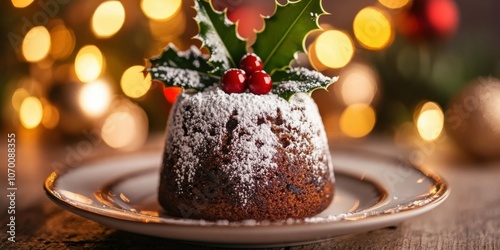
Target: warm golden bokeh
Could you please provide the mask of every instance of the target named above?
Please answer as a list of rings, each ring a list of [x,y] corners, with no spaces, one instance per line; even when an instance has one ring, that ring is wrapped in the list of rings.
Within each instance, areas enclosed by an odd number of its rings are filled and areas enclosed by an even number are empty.
[[[371,104],[374,98],[377,91],[377,80],[375,74],[371,68],[365,64],[357,63],[351,63],[342,71],[339,77],[339,82],[337,83],[339,91],[337,91],[343,101],[346,105],[359,104],[357,103],[367,104]]]
[[[341,68],[345,66],[352,58],[354,53],[354,46],[350,37],[345,33],[341,31],[335,30],[329,30],[324,32],[316,39],[315,46],[315,54],[321,64],[331,68]]]
[[[410,2],[410,0],[378,0],[382,5],[388,8],[393,9],[398,9],[407,6]]]
[[[78,100],[81,108],[86,115],[93,117],[97,117],[101,115],[106,112],[108,108],[111,101],[111,91],[109,85],[103,81],[94,81],[96,82],[85,83],[80,91]]]
[[[22,51],[25,59],[29,62],[36,62],[40,61],[46,57],[49,52],[51,45],[51,39],[50,35],[48,31],[45,27],[41,26],[37,26],[29,30],[24,39],[22,43]]]
[[[104,38],[111,37],[119,31],[123,25],[125,20],[125,10],[121,2],[117,1],[108,1],[101,3],[95,11],[92,17],[92,30],[97,37]]]
[[[385,13],[381,10],[377,8],[373,7],[366,7],[359,12],[356,16],[354,20],[353,27],[354,33],[356,38],[360,44],[369,49],[377,50],[384,48],[392,42],[393,36],[393,28],[391,23],[389,19]]]
[[[121,78],[120,85],[122,90],[126,96],[134,98],[139,98],[146,94],[149,90],[151,86],[151,77],[150,73],[144,76],[144,66],[136,65],[126,69]]]
[[[12,102],[12,107],[13,107],[15,111],[19,111],[22,103],[24,100],[26,98],[30,96],[29,92],[26,89],[22,88],[17,88],[12,95],[11,104]]]
[[[349,106],[345,109],[341,115],[340,120],[340,128],[343,133],[348,136],[354,138],[359,138],[363,137],[367,135],[371,132],[375,125],[376,119],[375,111],[371,106],[364,104],[355,104]]]
[[[19,8],[23,8],[28,6],[34,2],[34,0],[13,0],[11,1],[14,7]]]
[[[72,30],[67,27],[63,24],[59,24],[50,30],[51,44],[50,53],[51,57],[55,59],[64,59],[68,57],[73,52],[75,45],[76,41],[75,40],[75,36]]]
[[[184,12],[180,11],[170,18],[165,20],[161,20],[149,19],[148,25],[150,32],[154,39],[159,41],[166,42],[171,42],[176,40],[186,31],[187,19]]]
[[[97,79],[101,73],[104,61],[103,55],[100,50],[96,46],[92,45],[88,45],[82,48],[81,48],[76,56],[75,63],[75,71],[77,76],[80,81],[84,82],[88,82],[93,81]]]
[[[110,147],[123,150],[132,150],[141,147],[146,141],[148,134],[148,118],[144,111],[138,106],[127,101],[120,101],[114,112],[107,116],[104,121],[101,128],[101,136],[104,142]]]
[[[57,108],[50,104],[47,103],[43,105],[43,117],[41,121],[42,125],[46,128],[51,129],[55,128],[58,124],[59,122],[60,116],[59,112]]]
[[[133,143],[134,135],[136,132],[136,125],[134,119],[130,113],[122,111],[110,114],[105,120],[102,127],[108,129],[103,129],[101,134],[102,138],[106,144],[113,148],[122,148],[128,145]]]
[[[438,138],[442,132],[444,124],[444,116],[443,112],[441,108],[437,103],[433,102],[427,102],[422,105],[423,106],[415,111],[419,113],[418,114],[416,123],[419,134],[424,140],[430,141],[434,140]]]
[[[146,16],[151,19],[158,20],[163,20],[168,19],[175,15],[179,10],[182,4],[182,0],[141,0],[141,8]]]
[[[20,107],[19,113],[19,117],[22,124],[24,128],[31,129],[36,128],[40,123],[42,119],[43,113],[43,109],[41,101],[38,98],[31,96],[24,99]]]

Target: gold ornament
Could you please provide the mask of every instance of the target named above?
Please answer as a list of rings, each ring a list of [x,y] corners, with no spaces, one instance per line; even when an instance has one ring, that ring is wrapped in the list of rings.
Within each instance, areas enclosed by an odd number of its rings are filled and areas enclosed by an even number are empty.
[[[446,127],[449,134],[455,138],[459,145],[474,156],[483,159],[487,159],[500,158],[500,79],[492,78],[485,79],[481,78],[472,82],[454,98],[450,104],[446,113]]]

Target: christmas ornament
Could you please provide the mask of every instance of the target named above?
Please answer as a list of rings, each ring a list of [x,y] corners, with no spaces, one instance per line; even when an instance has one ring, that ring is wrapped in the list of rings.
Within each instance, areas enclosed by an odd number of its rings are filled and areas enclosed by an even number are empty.
[[[448,133],[456,140],[459,145],[474,156],[484,159],[500,158],[500,80],[495,78],[481,79],[475,81],[470,84],[452,100],[446,113],[445,122]]]

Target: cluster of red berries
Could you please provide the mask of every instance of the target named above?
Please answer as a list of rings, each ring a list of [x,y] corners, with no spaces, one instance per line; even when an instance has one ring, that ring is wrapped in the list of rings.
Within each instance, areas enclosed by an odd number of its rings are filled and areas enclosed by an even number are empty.
[[[263,62],[258,56],[252,53],[249,53],[242,57],[239,69],[233,68],[226,71],[222,77],[220,88],[227,93],[243,93],[247,88],[254,94],[260,95],[269,93],[272,87],[272,80],[269,74],[266,73],[263,69]]]

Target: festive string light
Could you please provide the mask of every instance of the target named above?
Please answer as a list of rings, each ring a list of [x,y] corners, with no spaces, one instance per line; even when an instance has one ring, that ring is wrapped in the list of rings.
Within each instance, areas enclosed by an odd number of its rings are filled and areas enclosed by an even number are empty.
[[[111,91],[107,83],[100,81],[94,81],[96,82],[87,83],[81,88],[79,95],[79,103],[82,110],[88,115],[92,117],[97,117],[101,115],[108,109],[111,99]]]
[[[15,111],[19,111],[19,110],[24,99],[30,96],[29,92],[26,89],[22,88],[17,88],[12,95],[11,103]]]
[[[312,67],[318,71],[322,71],[328,69],[328,67],[321,63],[318,58],[316,54],[316,48],[315,50],[316,44],[316,42],[313,42],[308,48],[308,54],[307,52],[308,59]]]
[[[182,93],[182,88],[178,87],[165,87],[163,91],[165,97],[168,102],[172,104],[177,100],[179,94]]]
[[[374,7],[366,7],[359,12],[356,16],[354,20],[353,27],[355,36],[359,43],[368,49],[372,49],[376,50],[381,49],[387,46],[392,41],[393,35],[393,29],[390,21],[388,17],[380,10]]]
[[[20,107],[19,114],[20,119],[21,123],[24,127],[28,129],[32,129],[38,126],[40,123],[42,119],[43,113],[43,109],[42,104],[38,98],[31,96],[24,99]]]
[[[122,148],[132,143],[134,138],[134,134],[136,130],[134,117],[130,113],[122,111],[110,114],[105,120],[103,124],[103,129],[101,135],[105,143],[111,147],[116,148]]]
[[[75,37],[73,31],[68,28],[63,24],[59,24],[50,30],[51,44],[50,53],[51,57],[55,59],[65,59],[73,52],[75,44]]]
[[[93,81],[98,78],[101,73],[103,65],[104,60],[101,52],[96,46],[92,45],[87,45],[79,50],[75,60],[75,70],[76,74],[80,81],[84,82],[88,82]]]
[[[417,129],[420,135],[424,140],[431,141],[437,139],[440,135],[443,129],[444,121],[444,115],[442,110],[440,106],[434,102],[425,102],[419,110],[417,110],[418,114],[416,125],[417,125]]]
[[[147,93],[151,86],[151,77],[150,73],[144,76],[144,66],[137,65],[131,67],[124,71],[120,82],[121,88],[125,95],[129,96],[127,97],[137,98],[141,97]]]
[[[43,117],[41,121],[42,125],[47,128],[51,129],[55,128],[58,124],[59,122],[60,116],[59,112],[57,108],[50,104],[47,103],[43,105]]]
[[[185,32],[186,28],[186,21],[187,19],[184,12],[180,11],[180,12],[171,18],[163,20],[150,19],[148,24],[150,32],[155,39],[156,40],[164,42],[171,42],[176,39],[177,39]]]
[[[14,7],[19,8],[24,8],[30,5],[34,0],[12,0],[12,3]]]
[[[324,32],[316,39],[315,46],[315,53],[320,63],[328,67],[333,68],[341,68],[345,66],[352,58],[354,53],[354,47],[353,43],[351,39],[346,33],[336,30],[329,30]]]
[[[37,26],[29,30],[24,39],[22,43],[22,51],[25,58],[28,62],[36,62],[40,61],[46,57],[50,49],[51,45],[51,40],[50,35],[48,31],[45,27],[41,26]]]
[[[119,31],[123,25],[125,20],[125,11],[123,5],[118,1],[107,1],[100,4],[95,11],[92,17],[92,30],[97,37],[104,38],[111,37]]]
[[[388,8],[393,9],[398,9],[407,6],[410,2],[410,0],[378,0],[382,5]]]
[[[148,133],[148,121],[147,116],[141,108],[134,104],[127,102],[121,102],[112,114],[106,117],[101,129],[101,136],[104,142],[110,147],[125,150],[132,150],[141,147],[146,141]]]
[[[359,104],[357,103],[370,104],[373,100],[377,90],[377,80],[375,74],[372,69],[368,66],[360,63],[351,63],[342,71],[339,77],[339,81],[336,86],[341,90],[335,93],[339,93],[341,98],[346,105]]]
[[[376,120],[375,111],[371,106],[364,104],[355,104],[349,106],[345,109],[341,115],[340,120],[340,128],[343,133],[350,137],[355,138],[359,138],[363,137],[367,135],[371,132],[374,127]]]
[[[151,19],[158,20],[163,20],[168,19],[175,15],[180,9],[182,2],[181,0],[141,0],[141,8],[146,16]]]

